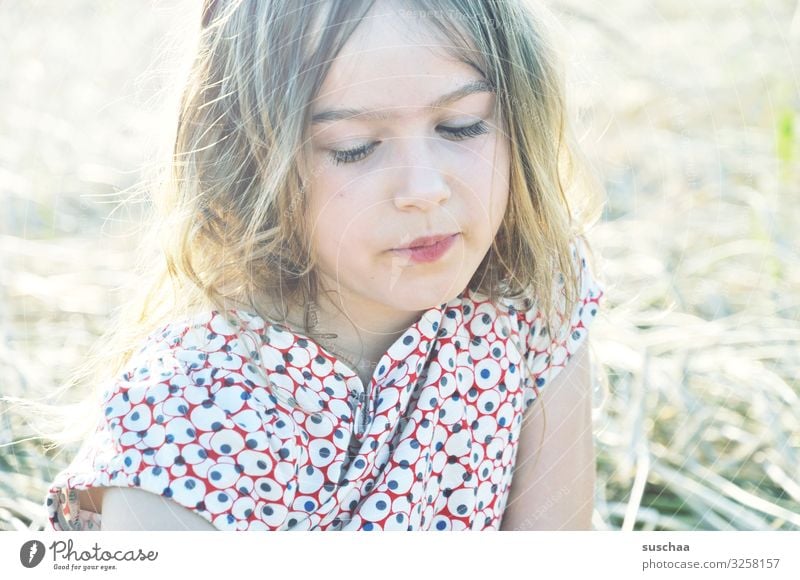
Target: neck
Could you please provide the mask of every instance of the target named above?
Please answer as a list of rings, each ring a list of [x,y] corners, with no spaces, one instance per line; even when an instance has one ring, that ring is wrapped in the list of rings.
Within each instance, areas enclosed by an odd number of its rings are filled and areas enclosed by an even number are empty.
[[[301,334],[306,334],[306,316],[308,315],[308,333],[324,348],[333,354],[359,375],[365,385],[371,377],[379,360],[389,348],[420,316],[422,312],[401,311],[378,304],[357,299],[334,292],[328,293],[322,291],[316,302],[306,307],[295,305],[289,306],[287,318],[272,318]],[[271,300],[265,300],[266,312],[278,312],[268,306],[276,304]]]
[[[338,293],[332,297],[322,292],[316,304],[310,305],[309,322],[313,326],[316,318],[316,325],[313,329],[313,333],[325,336],[319,339],[320,345],[339,357],[364,379],[371,376],[379,360],[388,349],[408,328],[420,316],[419,312],[400,311],[388,308],[383,305],[368,304],[344,297]]]

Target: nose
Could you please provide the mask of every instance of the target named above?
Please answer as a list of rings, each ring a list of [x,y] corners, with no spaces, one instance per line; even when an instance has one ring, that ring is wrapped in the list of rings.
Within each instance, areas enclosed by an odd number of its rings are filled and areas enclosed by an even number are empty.
[[[436,165],[437,160],[435,154],[431,151],[433,144],[431,138],[420,137],[399,139],[396,141],[397,159],[396,171],[398,176],[394,198],[394,203],[399,210],[406,210],[414,208],[426,211],[436,208],[450,198],[451,192],[444,173]]]

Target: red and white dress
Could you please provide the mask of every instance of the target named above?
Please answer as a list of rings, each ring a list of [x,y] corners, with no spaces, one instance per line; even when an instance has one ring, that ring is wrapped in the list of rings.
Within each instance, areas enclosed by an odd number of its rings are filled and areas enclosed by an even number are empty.
[[[79,507],[77,491],[100,486],[136,487],[167,498],[202,516],[220,530],[465,530],[499,529],[510,487],[522,417],[536,397],[534,386],[521,372],[520,365],[527,364],[540,390],[553,380],[587,336],[587,328],[597,312],[603,289],[592,275],[580,237],[575,240],[572,257],[580,261],[581,299],[555,338],[543,333],[541,313],[528,301],[491,303],[486,296],[467,290],[449,302],[429,309],[384,353],[366,390],[357,374],[314,341],[245,311],[214,312],[171,323],[151,334],[120,376],[110,381],[102,397],[100,419],[93,436],[86,439],[74,460],[51,484],[45,503],[53,530],[100,530],[103,517]]]

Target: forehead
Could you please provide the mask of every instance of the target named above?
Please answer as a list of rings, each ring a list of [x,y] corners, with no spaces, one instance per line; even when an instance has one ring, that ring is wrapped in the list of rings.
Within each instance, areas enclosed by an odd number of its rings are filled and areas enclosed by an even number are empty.
[[[312,106],[312,115],[328,109],[342,107],[370,109],[381,109],[427,107],[439,97],[471,83],[484,80],[480,71],[448,54],[446,40],[435,33],[422,13],[378,3],[366,16],[335,58]]]

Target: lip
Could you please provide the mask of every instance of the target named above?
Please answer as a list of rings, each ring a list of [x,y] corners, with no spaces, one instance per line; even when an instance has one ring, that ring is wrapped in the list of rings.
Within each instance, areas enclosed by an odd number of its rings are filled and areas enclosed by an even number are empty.
[[[448,234],[429,236],[421,237],[415,239],[407,245],[398,248],[394,248],[394,250],[405,250],[421,248],[434,245],[449,238],[456,236],[459,233],[451,233],[453,234]]]
[[[391,250],[396,255],[403,256],[415,263],[428,263],[437,261],[450,249],[459,235],[459,233],[446,235],[430,236],[415,239],[409,246]]]

